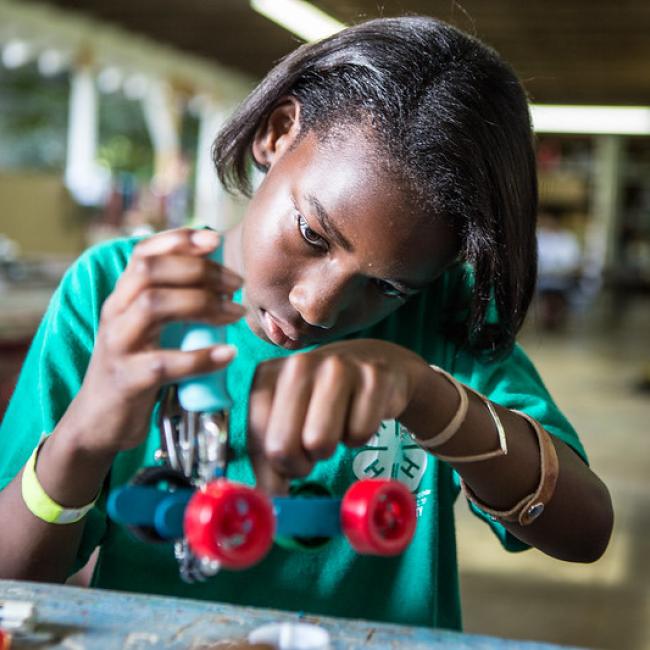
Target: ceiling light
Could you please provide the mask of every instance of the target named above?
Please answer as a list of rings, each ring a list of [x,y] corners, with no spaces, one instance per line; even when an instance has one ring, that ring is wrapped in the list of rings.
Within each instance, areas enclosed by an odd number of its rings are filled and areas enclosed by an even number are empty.
[[[196,117],[200,117],[209,106],[210,105],[210,101],[209,97],[205,94],[200,93],[193,96],[188,100],[186,106],[188,111],[192,116]]]
[[[32,48],[26,41],[14,39],[6,43],[2,51],[2,61],[5,66],[10,69],[18,68],[28,62],[32,54]]]
[[[345,28],[345,25],[314,6],[310,3],[303,0],[250,0],[251,7],[256,11],[306,41],[318,40],[329,36]]]
[[[100,92],[107,94],[116,92],[120,87],[123,81],[123,73],[116,66],[109,66],[100,71],[97,77],[97,84]]]
[[[126,78],[123,84],[123,92],[128,99],[135,100],[143,99],[146,94],[148,87],[148,80],[143,74],[135,73]]]
[[[650,107],[583,106],[575,105],[531,105],[531,110],[534,130],[539,133],[602,134],[641,135],[650,135]]]
[[[41,74],[47,77],[55,76],[63,71],[67,65],[66,56],[61,52],[55,49],[49,49],[42,51],[38,58],[38,68]]]

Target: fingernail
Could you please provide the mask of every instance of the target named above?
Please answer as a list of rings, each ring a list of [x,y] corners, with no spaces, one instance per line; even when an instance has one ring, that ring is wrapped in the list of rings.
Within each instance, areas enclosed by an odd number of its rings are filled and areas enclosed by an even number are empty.
[[[216,232],[209,230],[197,230],[191,234],[191,240],[194,245],[202,248],[211,246],[215,247],[219,240],[219,236]]]
[[[212,359],[217,362],[224,362],[229,360],[235,357],[237,353],[237,349],[234,345],[225,344],[218,347],[213,348],[210,353]]]

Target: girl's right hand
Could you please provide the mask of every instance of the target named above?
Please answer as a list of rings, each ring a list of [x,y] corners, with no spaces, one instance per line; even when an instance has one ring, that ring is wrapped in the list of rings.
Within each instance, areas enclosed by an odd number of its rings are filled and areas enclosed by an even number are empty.
[[[225,367],[236,354],[231,346],[223,345],[192,351],[160,349],[160,336],[163,326],[170,321],[187,320],[222,325],[236,321],[245,314],[245,308],[231,301],[232,294],[242,285],[242,278],[206,257],[219,244],[219,235],[209,230],[178,229],[160,233],[137,244],[128,265],[102,309],[94,350],[81,389],[64,417],[74,419],[75,443],[86,450],[106,455],[135,447],[145,439],[158,391],[162,385],[189,376],[211,372]]]

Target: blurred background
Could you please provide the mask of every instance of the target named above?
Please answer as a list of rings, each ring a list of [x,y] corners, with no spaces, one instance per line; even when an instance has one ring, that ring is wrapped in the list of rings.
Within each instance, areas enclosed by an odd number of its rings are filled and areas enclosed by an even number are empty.
[[[435,14],[491,44],[513,65],[529,93],[537,137],[540,193],[538,293],[521,338],[559,404],[579,431],[595,469],[612,491],[616,515],[615,533],[606,555],[594,565],[574,565],[551,560],[534,550],[514,557],[506,554],[462,502],[458,504],[458,537],[465,627],[468,632],[620,650],[650,648],[650,426],[650,3],[646,0],[552,0],[432,1],[320,0],[310,3],[281,0],[0,0],[0,415],[4,410],[24,354],[55,285],[71,261],[89,245],[108,238],[197,223],[224,228],[236,222],[245,206],[222,192],[210,163],[210,144],[219,126],[274,62],[304,41],[316,39],[364,18],[412,13]]]

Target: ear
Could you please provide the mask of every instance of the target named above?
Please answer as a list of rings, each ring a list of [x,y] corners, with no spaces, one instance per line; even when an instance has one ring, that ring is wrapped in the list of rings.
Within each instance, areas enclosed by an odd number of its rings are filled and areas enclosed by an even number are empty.
[[[300,105],[296,97],[288,96],[275,105],[265,122],[258,130],[253,140],[252,151],[253,157],[256,163],[267,170],[294,142],[300,130]]]

